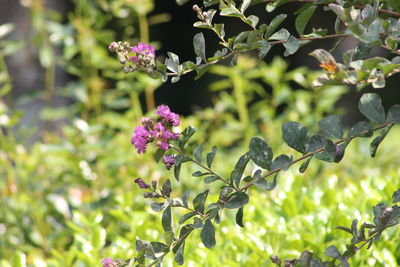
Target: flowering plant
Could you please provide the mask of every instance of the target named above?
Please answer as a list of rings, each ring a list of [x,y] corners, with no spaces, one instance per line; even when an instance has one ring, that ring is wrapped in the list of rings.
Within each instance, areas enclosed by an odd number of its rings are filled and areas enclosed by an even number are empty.
[[[172,187],[169,179],[158,188],[155,181],[150,187],[141,177],[134,180],[142,189],[149,190],[143,196],[158,200],[150,205],[154,211],[162,211],[162,225],[165,232],[165,240],[150,242],[137,239],[136,244],[137,256],[118,265],[160,266],[166,255],[172,251],[175,255],[175,261],[180,265],[184,263],[185,241],[192,232],[199,230],[202,243],[207,249],[216,245],[215,224],[220,224],[224,209],[236,210],[235,218],[237,226],[244,227],[244,211],[250,197],[250,189],[254,187],[270,192],[277,186],[277,176],[302,161],[299,171],[304,174],[312,159],[333,163],[340,163],[350,142],[356,138],[370,138],[377,131],[381,131],[370,144],[370,155],[375,158],[378,147],[395,124],[400,124],[400,105],[394,105],[386,111],[379,96],[375,93],[364,93],[357,106],[366,119],[355,124],[346,132],[340,115],[331,115],[319,120],[318,125],[322,133],[311,134],[308,128],[299,122],[291,121],[283,123],[281,128],[283,142],[302,155],[297,158],[287,154],[274,155],[273,148],[261,137],[251,137],[248,149],[237,161],[229,176],[220,174],[211,168],[217,152],[216,146],[203,157],[204,143],[193,149],[189,141],[197,130],[190,126],[180,133],[173,132],[171,126],[179,126],[179,117],[166,106],[158,107],[156,113],[161,117],[159,121],[143,117],[140,126],[136,127],[131,141],[138,153],[145,153],[149,143],[155,142],[159,147],[155,156],[156,160],[164,163],[167,169],[174,168],[174,177],[179,182],[181,166],[190,162],[200,168],[191,175],[203,178],[206,185],[218,181],[224,185],[217,189],[216,200],[207,204],[210,189],[199,193],[190,201],[187,191],[179,199],[171,197]],[[324,39],[354,37],[360,41],[354,48],[343,54],[343,64],[337,62],[331,53],[323,49],[316,49],[310,55],[316,58],[325,72],[315,80],[314,86],[329,84],[351,84],[360,89],[370,85],[375,88],[384,87],[386,79],[400,71],[400,63],[398,55],[391,60],[380,57],[367,57],[374,46],[382,47],[394,54],[398,54],[399,32],[398,20],[392,17],[400,17],[399,6],[390,1],[354,1],[350,4],[343,1],[308,1],[296,18],[297,36],[284,28],[277,30],[288,15],[282,14],[277,16],[268,24],[260,24],[258,16],[245,14],[248,7],[263,2],[243,0],[240,5],[233,0],[204,0],[206,9],[218,3],[219,16],[237,17],[251,29],[226,38],[223,23],[214,23],[215,9],[204,10],[195,4],[193,8],[199,20],[193,26],[211,30],[217,35],[223,48],[210,57],[206,56],[205,39],[202,33],[195,34],[193,41],[196,58],[195,62],[187,61],[181,64],[178,55],[168,52],[168,56],[164,63],[154,63],[155,54],[151,46],[142,43],[132,48],[128,44],[112,43],[111,50],[120,53],[135,64],[130,70],[140,70],[166,81],[170,75],[172,82],[177,82],[182,75],[196,71],[199,77],[213,65],[231,57],[234,65],[239,54],[257,50],[260,59],[265,57],[273,45],[283,45],[285,49],[284,55],[288,57],[308,42]],[[335,246],[329,246],[324,254],[332,259],[323,262],[308,251],[304,251],[299,258],[284,261],[284,266],[349,266],[349,259],[365,246],[369,247],[380,238],[383,231],[398,224],[400,217],[400,207],[395,204],[400,201],[400,189],[393,193],[392,206],[381,204],[375,205],[373,223],[364,223],[359,227],[356,219],[349,228],[341,226],[337,228],[352,235],[353,239],[343,253]],[[325,5],[337,16],[335,34],[329,34],[323,29],[313,29],[311,33],[304,34],[308,22],[316,10],[318,5]],[[180,227],[175,230],[172,208],[181,208],[186,212],[178,218]],[[289,1],[268,1],[267,8],[268,13]],[[277,256],[271,256],[272,263],[282,267],[282,260]],[[246,174],[250,161],[254,167]],[[163,155],[167,150],[173,150],[174,154]],[[130,48],[135,55],[129,58]]]

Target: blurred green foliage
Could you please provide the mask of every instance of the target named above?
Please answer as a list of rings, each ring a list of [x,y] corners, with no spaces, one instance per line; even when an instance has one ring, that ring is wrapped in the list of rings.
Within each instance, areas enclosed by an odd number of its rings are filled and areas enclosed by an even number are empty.
[[[147,17],[153,6],[153,1],[145,0],[94,1],[76,0],[66,22],[61,20],[61,14],[45,9],[42,0],[32,0],[27,7],[31,12],[32,32],[40,33],[34,39],[41,65],[45,70],[45,88],[36,97],[51,98],[56,92],[54,88],[55,65],[60,65],[77,79],[62,86],[61,93],[75,100],[71,106],[47,108],[42,111],[42,120],[50,122],[63,118],[68,120],[56,133],[41,129],[41,138],[32,144],[26,144],[24,136],[26,130],[20,123],[21,113],[11,108],[5,98],[0,100],[0,267],[13,267],[100,266],[101,259],[108,256],[124,259],[134,255],[135,239],[160,240],[162,232],[160,216],[151,210],[141,191],[132,181],[136,178],[163,181],[173,176],[164,166],[154,164],[150,153],[138,156],[129,143],[131,131],[143,114],[139,94],[146,94],[146,111],[154,107],[153,93],[161,84],[140,73],[124,74],[107,50],[108,44],[117,34],[110,24],[117,25],[124,39],[134,35],[138,40],[149,41],[148,23],[166,20],[167,16]],[[376,159],[369,159],[368,144],[362,140],[356,140],[349,147],[344,160],[340,165],[328,165],[314,161],[303,176],[294,169],[280,176],[279,187],[269,194],[256,190],[245,210],[245,228],[237,228],[233,214],[228,213],[217,231],[217,246],[210,251],[198,243],[199,236],[193,235],[186,242],[186,266],[269,266],[269,256],[276,253],[285,258],[297,256],[306,248],[321,256],[328,245],[344,243],[350,237],[333,228],[337,226],[348,226],[352,219],[372,220],[372,206],[381,201],[390,200],[393,192],[400,187],[398,147],[398,129],[394,129],[381,147]],[[309,126],[314,125],[324,114],[333,112],[334,104],[347,89],[337,85],[311,89],[311,83],[318,74],[305,68],[290,70],[283,59],[276,58],[270,63],[259,62],[248,57],[240,57],[236,67],[214,66],[210,71],[222,77],[210,85],[214,106],[196,112],[182,121],[182,129],[189,124],[199,129],[194,138],[198,143],[207,142],[206,146],[218,145],[220,149],[214,165],[217,172],[226,175],[254,135],[263,136],[274,149],[283,153],[288,149],[279,138],[281,123],[288,120],[298,120]],[[353,266],[398,266],[400,262],[400,246],[391,240],[399,235],[399,229],[395,228],[387,231],[373,249],[356,255],[352,261]],[[22,45],[6,41],[0,42],[1,97],[11,90],[10,76],[4,63],[4,57],[16,52]],[[206,185],[189,176],[195,170],[185,166],[181,172],[182,186],[173,181],[174,192],[178,194],[188,189],[195,191],[205,190]],[[165,260],[167,266],[175,265],[171,256]],[[57,46],[63,47],[61,56],[54,53]],[[13,26],[2,25],[5,33]]]

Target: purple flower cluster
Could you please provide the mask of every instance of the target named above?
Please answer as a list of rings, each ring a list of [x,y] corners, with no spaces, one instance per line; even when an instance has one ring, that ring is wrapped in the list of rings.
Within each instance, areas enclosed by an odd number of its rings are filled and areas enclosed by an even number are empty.
[[[179,117],[180,116],[176,114],[171,112],[169,107],[165,105],[159,105],[156,112],[157,115],[161,116],[162,120],[166,123],[172,124],[174,126],[178,126],[180,122]]]
[[[138,177],[140,178],[137,178],[133,181],[138,184],[141,189],[146,189],[150,187],[149,185],[144,182],[142,178]]]
[[[147,148],[148,143],[155,141],[160,148],[164,150],[168,150],[170,146],[169,143],[170,140],[175,140],[179,138],[179,134],[171,132],[169,129],[172,126],[178,126],[180,122],[178,115],[170,111],[169,106],[162,105],[157,108],[156,114],[161,117],[161,122],[157,122],[154,120],[146,117],[142,118],[141,123],[142,125],[136,127],[131,139],[131,142],[135,147],[138,153],[145,153]]]
[[[103,267],[116,267],[120,264],[123,262],[119,259],[118,259],[115,261],[114,262],[111,258],[107,257],[108,258],[103,259],[102,263]]]
[[[136,46],[132,47],[132,50],[131,50],[134,55],[135,56],[130,57],[130,60],[136,64],[136,65],[147,68],[153,65],[154,65],[155,53],[155,51],[152,45],[144,43],[140,43]]]
[[[172,169],[171,168],[175,163],[175,156],[173,155],[165,155],[163,158],[163,162],[168,170]]]

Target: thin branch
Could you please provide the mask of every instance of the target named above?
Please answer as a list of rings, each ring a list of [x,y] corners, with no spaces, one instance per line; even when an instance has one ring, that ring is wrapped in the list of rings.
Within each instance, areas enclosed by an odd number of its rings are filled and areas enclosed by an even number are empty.
[[[253,51],[258,49],[259,48],[255,48],[251,49],[247,49],[239,51],[233,51],[227,54],[220,59],[212,61],[199,65],[198,68],[204,68],[218,63],[223,60],[227,59],[238,54],[249,52]],[[338,38],[343,38],[351,36],[347,34],[333,34],[331,35],[322,36],[310,37],[301,37],[296,40],[303,41],[316,40],[320,40]],[[288,41],[281,40],[279,41],[273,41],[269,42],[271,46],[272,46],[285,43]],[[183,72],[180,74],[185,74],[195,71],[190,69]],[[168,76],[174,76],[178,73],[167,73]]]
[[[312,152],[307,153],[299,158],[291,162],[290,166],[289,167],[295,164],[300,161],[313,156],[318,153],[325,151],[325,148],[321,148],[317,150]],[[383,128],[384,128],[389,125],[393,125],[395,123],[393,122],[387,122],[385,123],[380,125],[374,128],[373,129],[374,132]],[[277,173],[282,170],[281,168],[277,168],[277,169],[271,171],[262,176],[263,179]],[[354,139],[354,138],[358,136],[350,136],[352,137],[343,138],[336,142],[335,141],[335,145],[341,144],[342,143],[348,140]],[[255,182],[250,182],[238,190],[240,191],[244,191],[255,184]],[[367,132],[368,131],[364,132],[367,133]]]
[[[400,13],[391,10],[383,9],[379,9],[378,11],[379,13],[393,16],[398,17],[400,18]],[[297,2],[310,3],[317,2],[317,0],[289,0],[289,2]],[[275,2],[278,0],[263,0],[262,2],[271,3],[271,2]],[[354,7],[361,9],[362,9],[366,6],[362,5],[357,5]]]

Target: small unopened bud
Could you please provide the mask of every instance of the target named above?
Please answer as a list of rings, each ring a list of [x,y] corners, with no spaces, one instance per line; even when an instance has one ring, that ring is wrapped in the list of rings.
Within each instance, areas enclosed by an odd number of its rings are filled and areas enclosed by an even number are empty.
[[[281,260],[280,259],[277,255],[274,255],[270,257],[270,258],[273,263],[281,265],[279,264],[281,264]]]
[[[119,59],[120,64],[124,65],[126,62],[126,58],[122,57]]]
[[[134,70],[134,68],[130,65],[126,65],[124,68],[124,72],[127,73],[135,71]]]
[[[157,188],[157,181],[156,180],[152,180],[151,184],[154,190]]]
[[[109,45],[108,49],[112,52],[115,52],[118,46],[119,45],[115,42],[113,42]]]
[[[143,194],[144,198],[152,198],[153,197],[153,193],[149,192],[147,192]]]
[[[201,10],[198,5],[193,5],[192,10],[193,8],[193,11],[197,12],[201,11]]]
[[[202,14],[204,18],[207,18],[208,14],[207,12],[203,12]]]

